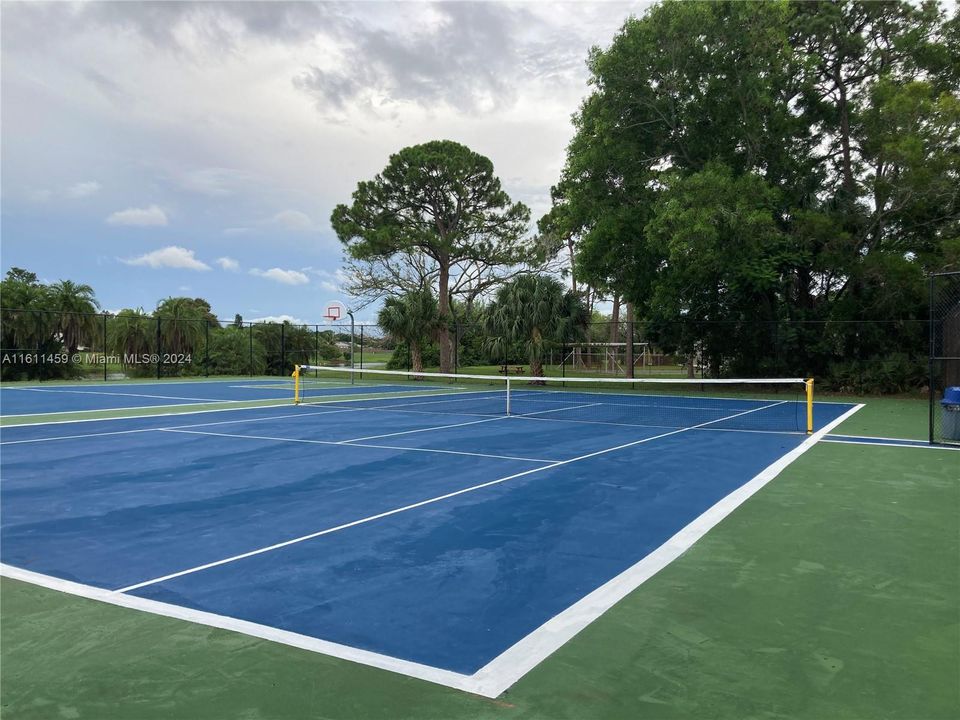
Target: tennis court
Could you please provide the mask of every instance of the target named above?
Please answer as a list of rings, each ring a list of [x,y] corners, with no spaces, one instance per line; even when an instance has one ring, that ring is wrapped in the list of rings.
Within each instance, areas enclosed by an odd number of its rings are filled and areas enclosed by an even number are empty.
[[[701,392],[695,397],[588,392],[558,387],[514,390],[510,415],[486,389],[419,382],[415,387],[368,375],[364,386],[314,380],[311,404],[293,404],[105,420],[31,424],[3,428],[3,574],[91,598],[261,637],[495,697],[637,586],[678,556],[858,406],[815,402],[813,436],[797,430],[803,402],[766,396],[755,399]],[[272,382],[163,383],[164,397],[148,384],[136,392],[148,406],[183,397],[221,404],[261,391],[289,400],[288,380]],[[5,392],[3,413],[30,414],[48,408],[49,396],[84,407],[127,407],[128,394]]]
[[[4,417],[45,414],[111,410],[130,410],[161,407],[175,408],[179,406],[213,404],[225,405],[266,401],[284,402],[290,399],[292,391],[291,381],[284,378],[258,378],[254,379],[134,382],[72,385],[52,383],[41,386],[5,386],[0,389],[0,405]],[[325,389],[338,390],[337,394],[349,394],[358,391],[340,380],[333,379],[325,382]],[[403,388],[380,388],[384,392]]]

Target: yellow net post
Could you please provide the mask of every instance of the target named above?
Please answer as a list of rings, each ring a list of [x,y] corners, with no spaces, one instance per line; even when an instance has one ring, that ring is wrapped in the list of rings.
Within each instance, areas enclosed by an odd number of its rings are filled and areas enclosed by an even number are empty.
[[[812,434],[814,429],[813,406],[814,378],[809,378],[806,382],[806,398],[807,420],[807,434]]]
[[[296,364],[292,375],[294,379],[294,404],[300,404],[300,366]]]

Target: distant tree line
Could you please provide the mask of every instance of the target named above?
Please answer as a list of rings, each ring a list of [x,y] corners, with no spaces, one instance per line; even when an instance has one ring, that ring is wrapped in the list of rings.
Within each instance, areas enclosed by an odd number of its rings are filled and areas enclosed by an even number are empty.
[[[103,313],[91,286],[66,280],[44,285],[33,272],[13,267],[0,283],[0,334],[4,361],[0,367],[3,380],[70,378],[90,370],[90,366],[108,362],[129,376],[223,374],[288,375],[294,363],[341,362],[344,357],[335,332],[289,323],[245,323],[239,314],[231,323],[221,323],[212,311],[210,304],[202,298],[167,297],[149,314],[141,308],[121,310],[115,314]]]

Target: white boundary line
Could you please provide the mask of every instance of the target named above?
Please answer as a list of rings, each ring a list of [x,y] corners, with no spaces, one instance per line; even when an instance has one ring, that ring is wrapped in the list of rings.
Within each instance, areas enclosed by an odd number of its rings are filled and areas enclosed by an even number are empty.
[[[190,397],[158,395],[137,393],[111,392],[90,390],[57,389],[55,388],[20,388],[24,391],[47,393],[52,393],[106,396],[117,397],[131,397],[161,399],[182,400],[188,401],[217,403],[224,402],[242,402],[245,400],[225,399],[195,398]]]
[[[834,438],[841,438],[887,440],[901,442],[911,442],[926,443],[927,439],[896,438],[881,436],[859,435],[852,435],[831,433],[824,439],[827,440]]]
[[[71,419],[50,421],[5,424],[0,426],[0,431],[18,428],[77,423],[121,421],[172,416],[182,416],[218,412],[225,412],[259,410],[281,407],[289,407],[294,403],[288,398],[275,398],[284,401],[269,405],[247,405],[239,407],[200,409],[184,412],[161,412],[139,415]],[[165,409],[185,406],[177,404],[135,407],[131,408],[111,408],[92,410],[63,411],[17,415],[4,415],[0,418],[34,417],[102,412],[111,412],[150,409]],[[330,401],[321,401],[319,398],[312,402],[301,404],[300,408],[320,408],[326,405],[348,402],[366,402],[377,398],[369,396],[354,397],[354,394],[332,396]],[[425,396],[436,397],[441,393],[428,393],[423,396],[422,391],[410,391],[409,394],[397,395],[386,399],[401,399]],[[232,401],[237,403],[270,402],[275,399],[267,398]],[[390,406],[363,408],[366,409],[393,409]],[[423,414],[439,414],[425,412]],[[459,395],[464,393],[449,393]]]
[[[929,450],[941,450],[960,451],[960,447],[955,447],[942,445],[920,444],[923,441],[917,441],[917,444],[898,443],[861,441],[837,439],[825,439],[821,441],[825,443],[838,444],[887,447],[906,448]]]
[[[412,662],[263,625],[130,595],[118,594],[107,590],[60,579],[0,563],[0,575],[65,593],[118,606],[235,632],[390,671],[469,692],[475,692],[470,676]]]
[[[279,400],[283,398],[262,398],[258,399],[213,401],[199,399],[191,402],[129,407],[118,407],[60,411],[7,414],[0,415],[3,419],[10,418],[69,415],[100,412],[120,412],[136,410],[159,409],[211,405],[230,403],[265,402],[273,400]],[[129,419],[128,417],[112,417],[110,418],[96,418],[61,421],[58,422],[80,422],[86,420],[106,420]],[[58,421],[31,423],[17,423],[1,426],[4,427],[15,427],[32,425],[51,424]],[[224,408],[228,409],[244,409],[242,408]]]
[[[549,620],[470,676],[228,617],[159,602],[64,580],[0,563],[0,575],[77,596],[240,633],[398,673],[490,698],[497,697],[615,604],[681,555],[731,512],[773,479],[830,431],[865,406],[858,404],[809,437],[805,441],[762,471],[747,483],[720,500],[643,559]],[[589,455],[595,455],[686,431],[682,429]],[[522,472],[515,477],[555,467],[551,465]],[[451,497],[477,488],[468,488],[443,497]],[[511,479],[506,478],[483,484],[487,486]],[[439,500],[433,499],[416,504],[420,506]],[[395,514],[399,509],[376,517]],[[180,573],[153,582],[184,574]],[[368,522],[371,518],[352,523]]]
[[[788,466],[823,438],[829,431],[849,418],[863,407],[860,403],[812,435],[791,451],[770,465],[749,481],[720,500],[640,561],[586,596],[542,625],[475,673],[472,677],[479,694],[496,697],[631,592],[683,554],[709,531],[778,475]]]

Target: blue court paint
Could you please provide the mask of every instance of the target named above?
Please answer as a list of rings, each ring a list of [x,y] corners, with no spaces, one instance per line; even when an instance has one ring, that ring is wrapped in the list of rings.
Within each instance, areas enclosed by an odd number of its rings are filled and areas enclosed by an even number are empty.
[[[3,386],[0,390],[0,413],[4,416],[30,415],[61,412],[74,412],[224,402],[237,402],[266,400],[293,401],[293,382],[290,378],[180,382],[167,381],[138,383],[103,383],[76,385]],[[428,392],[445,389],[427,385],[419,386],[379,384],[351,386],[332,382],[329,387],[320,386],[310,391],[315,398],[336,397],[376,393],[393,393]]]
[[[459,672],[472,673],[554,615],[638,561],[697,516],[803,441],[803,434],[691,430],[525,476],[288,547],[136,590],[136,595],[247,620]],[[241,436],[217,437],[153,431],[2,447],[2,559],[11,565],[100,587],[122,587],[544,465],[520,461],[375,448],[259,440],[253,435],[328,441],[473,421],[477,417],[378,411],[332,412],[332,408],[291,408],[292,418],[273,417],[285,409],[207,413],[189,416],[3,429],[3,441],[65,435],[189,424],[200,430]],[[617,426],[512,418],[373,440],[369,444],[565,460],[670,431],[666,428]],[[840,416],[849,405],[817,405],[818,427]],[[257,422],[201,427],[199,423],[254,418]]]

